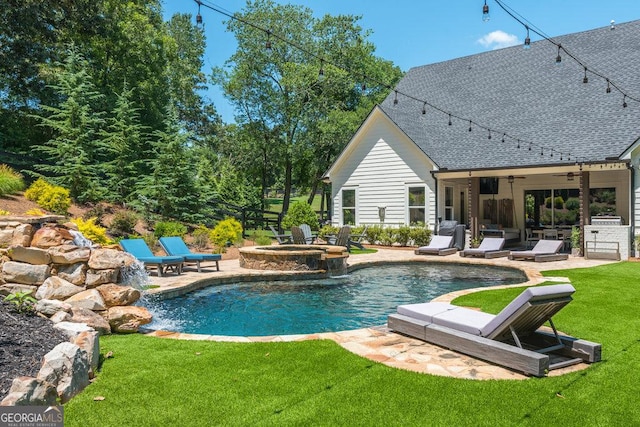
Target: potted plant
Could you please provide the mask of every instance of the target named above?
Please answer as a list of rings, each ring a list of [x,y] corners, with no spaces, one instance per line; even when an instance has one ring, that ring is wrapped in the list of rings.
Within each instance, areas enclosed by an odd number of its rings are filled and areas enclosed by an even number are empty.
[[[572,227],[570,239],[571,239],[571,249],[572,247],[571,254],[573,256],[581,256],[580,235],[580,231],[579,227],[573,226],[575,227]]]

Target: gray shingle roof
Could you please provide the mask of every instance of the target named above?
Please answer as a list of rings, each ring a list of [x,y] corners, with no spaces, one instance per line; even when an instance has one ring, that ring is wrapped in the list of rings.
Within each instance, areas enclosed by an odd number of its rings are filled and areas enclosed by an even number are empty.
[[[584,69],[562,52],[563,59],[560,65],[556,64],[557,47],[545,40],[532,43],[530,49],[516,46],[434,64],[412,68],[398,84],[398,105],[393,104],[395,93],[391,92],[381,105],[384,112],[428,155],[442,168],[454,170],[531,166],[570,163],[576,158],[583,162],[604,160],[610,157],[618,157],[640,137],[640,103],[628,100],[628,108],[622,108],[623,96],[614,89],[607,95],[605,80],[588,73],[589,83],[583,83]],[[640,98],[640,20],[616,25],[615,31],[608,27],[552,38],[592,69],[605,76],[633,97]],[[453,119],[452,127],[448,125],[448,116],[427,106],[427,115],[422,115],[423,103],[404,97],[403,92],[468,120]],[[500,141],[504,133],[536,144],[530,152],[524,142],[518,150],[516,140],[507,137],[505,144]],[[489,141],[487,130],[474,126],[470,133],[468,119],[494,130]],[[550,149],[554,149],[554,156],[550,158]],[[571,154],[571,162],[567,161],[567,153]]]

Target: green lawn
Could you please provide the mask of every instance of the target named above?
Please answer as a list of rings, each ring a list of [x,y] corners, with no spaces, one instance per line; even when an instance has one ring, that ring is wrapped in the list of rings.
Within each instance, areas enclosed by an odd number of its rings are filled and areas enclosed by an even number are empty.
[[[65,426],[160,426],[259,425],[378,425],[477,426],[527,425],[536,426],[617,426],[640,425],[638,372],[640,368],[640,291],[637,287],[640,263],[620,263],[594,268],[547,272],[548,276],[568,276],[577,290],[574,300],[554,318],[562,331],[603,344],[603,360],[583,371],[554,378],[533,378],[522,381],[472,381],[432,376],[393,369],[352,354],[330,341],[309,341],[294,343],[237,343],[176,341],[135,335],[106,337],[101,340],[102,352],[112,351],[114,357],[106,360],[97,380],[65,406]],[[479,306],[489,311],[497,312],[520,291],[510,290],[486,291],[458,299],[456,303]],[[93,401],[96,396],[104,396],[104,401]]]

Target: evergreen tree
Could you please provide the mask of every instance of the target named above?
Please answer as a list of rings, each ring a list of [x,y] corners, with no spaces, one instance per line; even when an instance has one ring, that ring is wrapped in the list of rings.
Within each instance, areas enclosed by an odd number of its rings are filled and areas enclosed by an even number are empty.
[[[117,95],[116,105],[106,130],[103,134],[105,137],[104,141],[111,159],[105,166],[108,190],[107,199],[119,203],[125,203],[131,201],[136,185],[140,177],[146,173],[145,161],[143,156],[144,128],[140,123],[139,116],[139,110],[132,101],[133,89],[127,89],[126,81],[123,91]]]
[[[38,148],[52,163],[36,165],[37,169],[45,173],[52,182],[68,189],[72,198],[79,202],[100,201],[105,189],[99,180],[101,169],[100,158],[103,146],[99,136],[100,128],[104,121],[101,117],[102,114],[94,110],[94,105],[101,97],[94,87],[87,63],[76,47],[71,44],[63,63],[58,63],[59,71],[56,75],[56,83],[51,86],[61,99],[58,106],[41,106],[43,113],[48,114],[38,116],[42,125],[51,129],[54,136],[42,146]]]

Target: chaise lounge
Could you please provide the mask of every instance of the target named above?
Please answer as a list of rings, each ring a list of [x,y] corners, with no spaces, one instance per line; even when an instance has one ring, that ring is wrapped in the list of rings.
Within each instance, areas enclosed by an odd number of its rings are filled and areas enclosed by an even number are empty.
[[[502,250],[505,244],[505,238],[493,238],[485,237],[482,241],[478,248],[473,248],[464,250],[458,253],[462,257],[474,257],[495,258],[508,256],[510,252],[509,250]]]
[[[143,239],[124,239],[119,242],[123,250],[129,253],[144,264],[145,267],[150,266],[156,266],[158,276],[162,277],[167,270],[171,269],[180,274],[182,273],[182,265],[186,259],[182,256],[155,256],[151,250]]]
[[[551,370],[583,362],[594,363],[601,359],[601,345],[599,344],[559,334],[551,318],[572,300],[572,295],[576,290],[569,284],[528,287],[498,314],[494,315],[445,303],[433,302],[398,306],[397,312],[388,316],[388,326],[391,330],[528,374],[540,377],[546,375]],[[550,331],[538,329],[547,321],[551,327]]]
[[[220,272],[219,263],[221,259],[221,254],[193,253],[185,243],[181,237],[161,237],[159,240],[160,244],[168,255],[184,257],[185,263],[195,263],[197,267],[197,272],[202,272],[200,263],[204,261],[214,261],[216,265],[216,270]]]
[[[415,250],[415,254],[420,255],[440,255],[438,256],[449,255],[455,253],[458,249],[452,246],[454,236],[434,235],[431,240],[427,246],[422,246]]]
[[[508,258],[511,260],[533,260],[536,262],[543,262],[564,260],[568,259],[568,254],[563,254],[559,253],[564,243],[562,240],[539,240],[531,250],[519,251],[510,251]]]

